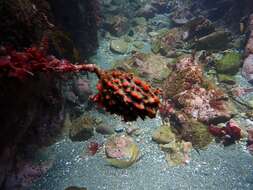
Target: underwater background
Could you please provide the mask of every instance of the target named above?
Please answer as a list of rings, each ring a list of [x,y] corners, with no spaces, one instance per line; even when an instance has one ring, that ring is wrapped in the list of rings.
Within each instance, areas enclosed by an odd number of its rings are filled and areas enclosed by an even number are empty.
[[[95,0],[71,0],[67,1],[53,0],[0,0],[0,117],[1,121],[0,144],[0,189],[9,190],[146,190],[216,189],[229,190],[253,189],[253,23],[253,2],[249,0]]]

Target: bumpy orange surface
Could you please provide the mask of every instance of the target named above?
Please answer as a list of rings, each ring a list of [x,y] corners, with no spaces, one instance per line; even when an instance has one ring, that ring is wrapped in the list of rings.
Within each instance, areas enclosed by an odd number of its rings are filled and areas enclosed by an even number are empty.
[[[160,102],[158,95],[161,93],[159,89],[154,89],[147,83],[136,77],[132,74],[121,71],[115,70],[110,70],[108,71],[102,71],[99,75],[100,79],[97,85],[98,94],[92,97],[92,100],[96,102],[103,107],[110,113],[114,114],[122,115],[125,121],[131,121],[136,120],[139,115],[143,119],[147,116],[153,119],[156,115]]]

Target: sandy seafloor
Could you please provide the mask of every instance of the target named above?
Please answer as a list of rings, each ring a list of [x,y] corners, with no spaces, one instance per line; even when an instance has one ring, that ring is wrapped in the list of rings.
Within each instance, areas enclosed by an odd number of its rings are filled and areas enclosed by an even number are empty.
[[[210,144],[206,150],[201,150],[199,155],[194,149],[191,153],[191,161],[188,165],[184,166],[171,167],[166,163],[163,152],[159,150],[158,144],[151,140],[152,131],[162,123],[158,116],[156,119],[139,120],[133,124],[143,129],[141,135],[134,138],[140,147],[142,156],[140,160],[128,169],[118,169],[110,166],[105,162],[103,151],[93,156],[88,156],[85,154],[87,142],[72,142],[66,137],[52,146],[42,151],[41,157],[49,156],[54,162],[53,167],[39,180],[30,187],[29,190],[62,190],[71,185],[85,187],[89,190],[185,190],[248,190],[253,190],[253,156],[248,153],[245,146],[246,142],[225,147],[215,143]],[[107,42],[102,41],[96,55],[91,60],[106,69],[110,68],[110,63],[115,59],[123,58],[125,56],[115,56],[110,52]],[[120,118],[107,114],[102,114],[93,109],[92,114],[110,123],[117,128],[126,125]],[[102,142],[106,139],[101,135],[97,134],[91,140]],[[146,46],[146,52],[150,48]],[[242,77],[237,77],[239,81]]]

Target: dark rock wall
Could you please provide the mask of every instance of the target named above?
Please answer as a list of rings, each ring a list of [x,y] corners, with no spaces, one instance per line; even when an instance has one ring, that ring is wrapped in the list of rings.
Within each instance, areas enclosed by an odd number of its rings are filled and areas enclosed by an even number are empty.
[[[81,53],[85,54],[89,54],[93,53],[96,49],[98,44],[97,43],[97,37],[96,35],[98,27],[97,28],[98,22],[98,15],[96,15],[99,9],[97,0],[70,0],[66,1],[58,0],[50,0],[51,5],[53,14],[54,14],[55,22],[61,28],[65,31],[69,33],[74,42],[80,49]]]
[[[5,184],[6,178],[10,173],[15,172],[15,166],[18,159],[23,154],[22,150],[28,145],[32,145],[36,147],[47,146],[54,142],[56,137],[60,134],[64,119],[64,100],[62,92],[61,78],[58,76],[53,76],[49,74],[39,74],[23,81],[7,78],[0,78],[0,119],[1,123],[0,132],[0,189],[6,189]],[[44,0],[0,0],[0,45],[10,45],[17,49],[21,50],[34,44],[39,44],[43,36],[48,35],[50,41],[52,46],[50,53],[63,51],[55,55],[68,58],[67,54],[75,54],[74,48],[81,53],[81,58],[86,58],[97,49],[97,17],[98,5],[96,1],[82,0],[71,0],[67,1],[53,0],[48,1]],[[66,43],[68,47],[62,47]],[[73,55],[74,58],[78,56]]]

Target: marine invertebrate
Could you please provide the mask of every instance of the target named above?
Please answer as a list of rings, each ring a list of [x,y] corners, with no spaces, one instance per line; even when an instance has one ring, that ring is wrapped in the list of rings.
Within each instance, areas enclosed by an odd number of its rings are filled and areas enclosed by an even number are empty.
[[[143,120],[147,116],[151,118],[155,117],[160,101],[158,95],[161,93],[159,89],[154,89],[147,83],[143,81],[139,78],[134,76],[133,74],[121,71],[115,70],[104,71],[98,70],[97,74],[100,79],[97,85],[98,94],[92,97],[92,100],[96,102],[107,110],[113,114],[115,113],[123,116],[125,121],[129,121],[136,120],[139,115]]]
[[[93,64],[79,64],[75,65],[66,60],[59,60],[53,56],[49,56],[46,54],[47,44],[45,40],[40,48],[36,47],[27,48],[22,52],[17,52],[17,51],[7,47],[0,47],[0,77],[9,77],[22,80],[31,77],[40,72],[52,72],[57,73],[86,71],[96,73],[100,80],[97,84],[98,94],[90,98],[95,102],[96,102],[110,112],[110,113],[122,115],[125,121],[129,121],[136,120],[139,116],[143,119],[147,116],[151,118],[155,117],[160,101],[158,96],[161,90],[152,88],[149,84],[134,76],[133,74],[121,71],[115,70],[104,71]]]

